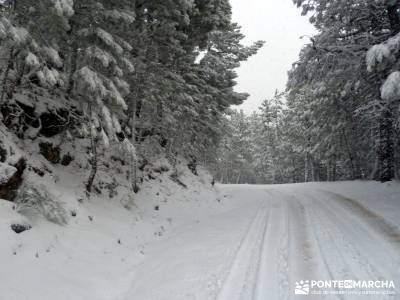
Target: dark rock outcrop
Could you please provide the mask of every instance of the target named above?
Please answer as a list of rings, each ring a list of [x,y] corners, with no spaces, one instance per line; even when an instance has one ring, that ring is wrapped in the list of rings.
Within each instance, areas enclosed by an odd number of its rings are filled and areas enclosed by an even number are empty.
[[[7,200],[12,201],[14,200],[17,194],[18,190],[21,185],[23,181],[23,175],[24,171],[26,168],[26,162],[24,158],[21,158],[16,164],[11,167],[14,167],[14,173],[0,181],[0,198],[3,199]]]
[[[46,112],[40,115],[41,126],[40,134],[46,137],[53,137],[63,132],[68,125],[70,116],[68,111],[64,109],[58,109],[60,110],[50,111]]]
[[[69,153],[67,154],[66,154],[62,157],[61,164],[64,166],[69,166],[72,161],[74,160],[73,155],[72,157]]]
[[[55,147],[52,143],[43,142],[39,144],[40,150],[40,154],[41,154],[50,162],[56,164],[60,162],[61,160],[61,151],[59,147]]]
[[[31,229],[32,227],[30,225],[22,224],[13,224],[12,223],[11,228],[15,233],[19,234],[23,232]]]

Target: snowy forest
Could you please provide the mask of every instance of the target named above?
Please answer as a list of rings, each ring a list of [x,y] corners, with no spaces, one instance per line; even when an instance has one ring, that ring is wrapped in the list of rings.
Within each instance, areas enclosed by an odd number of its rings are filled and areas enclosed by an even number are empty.
[[[78,164],[89,172],[84,179],[88,195],[96,183],[98,170],[112,169],[116,160],[124,164],[133,191],[137,193],[145,166],[164,155],[174,167],[177,156],[188,160],[191,170],[196,173],[196,165],[212,159],[222,134],[224,115],[229,106],[241,104],[249,95],[233,91],[236,75],[234,69],[251,56],[263,45],[261,41],[247,47],[240,43],[243,38],[238,25],[231,22],[231,8],[228,1],[197,1],[175,0],[168,1],[52,0],[40,1],[12,0],[2,2],[0,29],[2,64],[0,106],[4,134],[13,133],[23,144],[20,148],[33,150],[37,144],[41,154],[52,164],[69,165],[76,155],[64,148],[68,145],[81,155],[83,151],[87,158]],[[11,191],[26,167],[39,174],[46,172],[35,166],[23,155],[18,158],[15,149],[10,148],[2,137],[2,163],[18,169],[17,176],[11,185]]]
[[[279,92],[271,99],[266,99],[256,113],[248,115],[233,110],[225,122],[225,133],[218,153],[218,160],[213,167],[219,181],[227,183],[285,183],[366,179],[389,181],[400,176],[400,28],[399,1],[386,1],[364,0],[360,1],[296,0],[295,4],[302,9],[303,15],[309,16],[318,33],[313,37],[304,36],[309,42],[302,50],[299,58],[290,71],[286,91]]]
[[[399,299],[400,289],[400,0],[0,0],[0,300],[266,300],[298,300],[297,295],[309,295],[316,299]],[[280,60],[278,70],[262,68],[261,60]],[[243,109],[262,88],[262,93],[250,114]],[[251,85],[243,85],[243,67],[250,65]],[[260,29],[261,35],[251,35],[250,23]],[[266,7],[272,7],[269,17],[255,19],[253,14],[264,17]],[[286,46],[295,52],[293,57],[283,50]],[[301,34],[310,29],[314,34]]]
[[[361,179],[390,180],[399,175],[400,163],[399,105],[400,93],[400,24],[397,1],[309,1],[294,1],[318,31],[314,37],[301,37],[310,40],[289,72],[287,89],[264,101],[259,110],[249,116],[230,108],[242,103],[249,95],[234,91],[236,74],[235,69],[263,46],[263,40],[246,47],[240,43],[243,38],[239,25],[232,23],[229,1],[94,1],[50,0],[37,2],[13,0],[1,3],[0,37],[2,41],[1,115],[5,130],[14,134],[21,140],[36,143],[50,162],[69,164],[74,158],[69,153],[61,157],[63,141],[84,145],[87,161],[82,167],[88,170],[86,189],[90,195],[100,165],[112,167],[108,160],[117,159],[127,164],[132,190],[138,191],[146,165],[163,154],[173,165],[177,157],[184,157],[194,173],[198,164],[205,166],[215,174],[215,180],[225,183],[280,183]],[[21,175],[29,160],[10,163]],[[6,163],[9,150],[2,146],[2,163]],[[114,155],[117,147],[120,158]]]

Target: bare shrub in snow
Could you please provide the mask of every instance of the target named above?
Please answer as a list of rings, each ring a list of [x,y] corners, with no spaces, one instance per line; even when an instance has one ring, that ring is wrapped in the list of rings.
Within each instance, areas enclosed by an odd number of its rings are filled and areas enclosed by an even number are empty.
[[[67,212],[64,208],[61,203],[57,202],[54,198],[54,196],[49,193],[44,185],[40,185],[39,187],[29,184],[24,184],[21,188],[19,192],[15,201],[16,205],[16,210],[20,213],[29,217],[30,216],[39,214],[49,221],[61,225],[67,224]]]

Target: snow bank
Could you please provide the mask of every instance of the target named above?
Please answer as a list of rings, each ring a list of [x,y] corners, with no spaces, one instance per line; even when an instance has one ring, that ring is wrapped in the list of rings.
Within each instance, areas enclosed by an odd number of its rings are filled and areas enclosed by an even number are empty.
[[[353,182],[329,183],[319,183],[321,189],[330,191],[353,199],[357,201],[361,204],[367,207],[367,208],[388,220],[400,229],[400,182],[395,181],[384,183],[369,181],[357,181]],[[315,183],[310,185],[316,185]]]
[[[75,155],[73,162],[68,166],[52,164],[39,154],[37,142],[24,145],[23,157],[27,157],[28,167],[24,175],[25,184],[36,187],[35,195],[46,198],[45,205],[39,204],[39,215],[30,213],[23,215],[18,213],[19,204],[0,200],[0,299],[13,300],[77,300],[90,299],[103,300],[138,299],[204,299],[209,295],[217,295],[222,285],[221,279],[226,277],[238,244],[248,228],[249,220],[254,219],[254,212],[269,195],[268,190],[290,189],[292,185],[270,186],[259,186],[250,194],[239,186],[215,188],[211,185],[212,178],[205,170],[198,168],[198,177],[192,173],[184,160],[179,161],[175,170],[165,158],[152,163],[137,195],[132,193],[124,170],[113,167],[99,170],[97,187],[100,193],[86,200],[84,192],[84,180],[87,176],[85,145],[78,149],[64,141],[63,150]],[[334,192],[354,199],[400,228],[400,213],[399,206],[400,184],[395,182],[384,184],[372,182],[346,182],[342,183],[312,183],[296,186]],[[6,146],[15,148],[15,153],[6,159],[8,163],[22,156],[17,147],[8,136],[2,141]],[[62,212],[62,222],[55,222],[52,216],[46,218],[44,210]],[[30,229],[18,234],[11,229],[12,225],[20,225]],[[12,168],[0,165],[1,173],[7,176],[13,172]],[[180,294],[176,294],[178,283]]]
[[[130,288],[138,266],[147,257],[149,246],[167,239],[176,231],[221,209],[216,192],[211,185],[211,177],[206,171],[199,169],[199,177],[192,174],[183,160],[177,165],[177,172],[180,180],[187,188],[173,181],[170,177],[174,171],[165,159],[152,164],[153,174],[150,179],[146,177],[138,194],[132,194],[124,173],[119,174],[114,170],[100,171],[98,177],[101,194],[93,194],[89,201],[85,198],[84,181],[87,177],[87,169],[79,167],[87,163],[83,149],[74,149],[64,143],[64,150],[75,154],[74,162],[68,167],[50,163],[39,154],[36,143],[25,145],[28,168],[24,174],[24,180],[27,187],[20,197],[29,199],[28,203],[13,203],[0,199],[0,235],[2,240],[0,244],[0,299],[14,300],[79,299],[120,299]],[[25,226],[31,229],[18,234],[10,228],[14,224]],[[0,165],[2,175],[9,176],[13,171],[12,167]],[[7,139],[7,143],[18,149],[17,145],[11,143],[11,139]],[[113,189],[107,188],[115,182]],[[38,170],[45,170],[41,174]]]

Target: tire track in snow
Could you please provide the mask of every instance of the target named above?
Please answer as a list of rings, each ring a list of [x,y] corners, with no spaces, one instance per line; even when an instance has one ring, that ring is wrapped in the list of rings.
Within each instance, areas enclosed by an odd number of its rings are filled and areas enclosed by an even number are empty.
[[[378,271],[379,263],[374,262],[370,262],[370,258],[386,251],[375,252],[376,248],[371,251],[371,239],[368,234],[362,235],[360,231],[354,230],[355,226],[354,217],[347,212],[339,210],[335,207],[332,207],[332,202],[311,197],[313,201],[310,208],[313,212],[313,216],[317,221],[314,228],[317,234],[318,244],[321,250],[321,254],[326,267],[329,272],[332,279],[374,280],[389,280],[395,278],[386,278]],[[393,299],[392,295],[380,295],[380,299]],[[351,299],[352,295],[340,295],[340,299]],[[376,296],[365,296],[364,299],[376,299]],[[363,244],[363,247],[357,247],[359,243]],[[383,270],[389,270],[386,265]],[[323,238],[321,239],[321,232]]]
[[[339,246],[340,251],[346,266],[356,279],[361,279],[361,276],[366,275],[370,278],[375,278],[376,272],[373,268],[368,262],[364,260],[361,253],[355,248],[348,235],[343,228],[343,218],[338,218],[338,216],[328,208],[318,210],[321,218],[325,219],[325,224],[332,237],[332,240],[336,242],[334,243]],[[325,204],[322,204],[321,207],[325,207]]]
[[[285,226],[279,226],[283,229],[282,235],[280,251],[286,257],[285,260],[287,266],[286,271],[286,284],[279,283],[280,287],[279,292],[279,299],[301,299],[301,296],[294,294],[294,290],[296,281],[317,279],[323,276],[328,276],[324,278],[331,278],[327,259],[323,257],[310,219],[310,215],[307,209],[307,200],[304,204],[298,197],[298,194],[288,193],[282,199],[282,191],[280,191],[281,202],[284,207],[282,218]],[[257,299],[263,300],[270,298],[267,290],[263,295]],[[320,299],[320,295],[308,295],[306,299]],[[319,267],[321,263],[321,258],[325,263],[325,268],[322,273]],[[340,299],[340,297],[327,295],[323,299]],[[284,270],[281,266],[282,272]]]
[[[320,260],[323,264],[323,269],[321,271],[326,273],[330,278],[316,278],[321,279],[332,280],[342,278],[351,278],[351,274],[348,273],[346,265],[343,267],[344,258],[342,254],[335,243],[333,243],[333,237],[330,232],[325,229],[322,220],[315,210],[314,205],[314,201],[308,201],[307,210],[307,215],[310,223],[310,227],[312,230],[312,234],[314,238],[316,247],[317,247],[320,258]],[[345,299],[343,295],[332,295],[331,298],[336,299]]]
[[[267,213],[262,231],[260,231],[257,238],[257,242],[253,250],[252,259],[248,269],[247,270],[246,278],[243,287],[242,292],[239,299],[253,299],[255,290],[257,284],[259,267],[261,263],[262,256],[263,246],[265,235],[265,231],[269,224],[270,212],[269,208]]]
[[[230,266],[229,272],[217,297],[218,300],[225,300],[248,299],[252,298],[255,284],[257,267],[260,263],[261,251],[261,247],[263,239],[263,234],[267,225],[270,208],[265,204],[263,204],[253,221],[248,231],[241,242],[234,258]]]
[[[276,295],[277,299],[284,300],[291,299],[294,294],[294,282],[297,278],[291,278],[292,274],[302,274],[304,280],[308,278],[314,273],[316,264],[314,251],[310,237],[310,229],[306,217],[304,206],[295,198],[289,195],[282,198],[281,191],[275,200],[271,198],[267,200],[270,204],[268,212],[264,218],[263,226],[255,225],[260,223],[259,214],[255,219],[248,233],[244,239],[232,265],[230,273],[223,286],[217,299],[222,300],[247,299],[257,299],[262,300],[271,298],[271,295]],[[254,240],[249,244],[250,239]],[[294,268],[298,272],[293,272]]]
[[[319,253],[316,245],[314,245],[312,237],[312,231],[310,227],[310,223],[305,206],[301,202],[296,196],[292,195],[288,198],[289,212],[289,230],[290,236],[289,257],[291,272],[290,284],[291,298],[298,298],[299,296],[294,296],[294,290],[296,282],[303,280],[309,280],[317,278],[319,273],[317,272],[319,261],[317,258]],[[308,299],[318,299],[313,295],[309,295]]]
[[[292,242],[290,250],[292,258],[297,256],[296,263],[294,266],[295,279],[298,280],[311,278],[311,275],[315,273],[317,262],[315,259],[315,251],[312,244],[310,234],[311,236],[310,230],[311,232],[309,221],[306,214],[306,210],[303,204],[296,198],[292,197],[289,201],[289,222]]]
[[[391,245],[384,240],[380,242],[362,222],[356,222],[362,220],[351,211],[347,210],[346,207],[341,207],[342,204],[335,201],[326,201],[318,200],[320,205],[323,207],[327,218],[338,231],[338,236],[340,236],[346,257],[351,263],[359,279],[364,280],[396,280],[400,274],[398,270],[400,269],[400,256],[399,252],[390,253],[389,249]],[[381,299],[393,299],[392,295],[381,295]],[[396,293],[400,293],[397,286]],[[377,243],[370,243],[375,240]]]
[[[279,299],[286,300],[288,299],[290,287],[289,289],[289,220],[288,215],[289,209],[287,201],[283,201],[283,205],[282,234],[280,237],[279,246],[278,270],[279,286]]]
[[[362,219],[377,231],[383,235],[387,240],[400,249],[400,229],[380,215],[372,211],[358,201],[330,191],[320,190],[324,193],[331,196],[339,203],[353,212],[353,214],[357,216]]]
[[[259,267],[257,271],[257,279],[253,296],[253,298],[246,298],[249,299],[258,299],[262,300],[271,298],[271,295],[275,295],[281,300],[288,299],[289,292],[291,291],[289,284],[289,230],[288,207],[286,201],[282,200],[271,200],[270,215],[268,226],[264,232],[262,248]]]
[[[259,210],[240,244],[218,296],[218,300],[256,299],[261,300],[277,297],[278,300],[299,299],[294,294],[295,281],[312,279],[323,280],[341,280],[345,279],[362,280],[391,280],[397,278],[384,278],[382,270],[396,269],[387,262],[383,267],[379,265],[379,261],[370,258],[374,251],[370,249],[364,250],[371,242],[371,231],[367,230],[365,236],[360,236],[360,231],[368,222],[370,227],[378,219],[373,212],[367,212],[362,208],[352,203],[355,207],[350,210],[348,200],[339,200],[328,194],[327,199],[321,200],[315,190],[305,191],[299,195],[298,190],[292,192],[274,191]],[[386,240],[391,239],[392,247],[396,247],[396,237],[384,223],[377,230],[387,232]],[[352,295],[323,295],[324,299],[351,299]],[[309,299],[321,299],[322,295],[309,295]],[[380,299],[394,299],[389,295],[380,295]],[[384,253],[388,245],[382,245],[380,253]],[[362,299],[372,298],[367,296]]]

